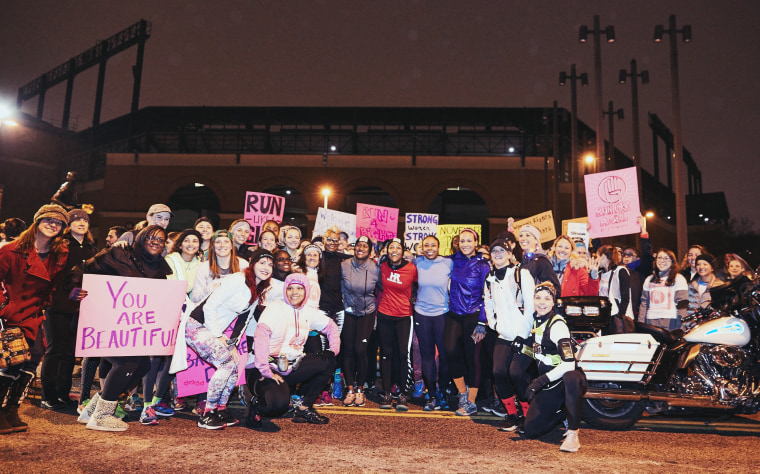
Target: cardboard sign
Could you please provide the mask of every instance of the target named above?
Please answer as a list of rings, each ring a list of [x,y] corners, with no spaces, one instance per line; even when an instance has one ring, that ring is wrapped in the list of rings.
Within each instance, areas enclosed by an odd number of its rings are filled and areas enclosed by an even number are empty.
[[[439,225],[437,229],[437,236],[440,242],[439,250],[439,254],[444,256],[447,255],[451,255],[451,244],[453,237],[459,235],[463,229],[468,228],[475,230],[482,239],[481,232],[481,224],[447,224],[445,225]],[[480,244],[479,240],[476,244]]]
[[[183,397],[207,392],[209,382],[216,370],[215,368],[201,359],[192,349],[188,347],[187,352],[187,361],[188,367],[186,370],[176,373],[178,396]],[[238,377],[236,387],[245,383],[245,368],[248,355],[246,337],[242,337],[238,348]],[[235,322],[234,320],[230,327],[225,330],[225,333],[228,337],[232,332]]]
[[[424,240],[425,237],[432,235],[436,236],[439,216],[436,214],[412,213],[406,213],[405,218],[404,243],[407,250],[414,251],[416,245]]]
[[[398,231],[398,219],[399,209],[360,203],[357,203],[356,224],[356,237],[366,236],[378,241],[395,238]]]
[[[575,241],[575,240],[579,239],[583,241],[587,250],[589,248],[590,240],[589,232],[585,223],[572,222],[567,224],[567,230],[564,235],[566,235]]]
[[[577,218],[562,220],[562,234],[567,235],[568,235],[568,224],[573,223],[582,223],[586,229],[589,222],[587,217],[579,217],[581,218]]]
[[[636,168],[632,167],[624,169],[594,174],[584,176],[587,208],[590,225],[590,234],[592,238],[598,238],[638,233],[640,232],[640,225],[637,219],[640,215]]]
[[[285,208],[285,197],[256,192],[247,192],[244,207],[244,219],[251,225],[251,234],[249,238],[249,243],[258,241],[263,223],[269,220],[273,220],[277,222],[282,222]]]
[[[313,235],[323,235],[328,228],[334,225],[338,227],[341,231],[345,232],[349,235],[348,242],[352,243],[356,241],[356,215],[339,211],[319,207],[317,213]]]
[[[519,235],[519,230],[522,225],[533,225],[539,230],[541,239],[539,243],[542,243],[555,240],[557,236],[555,229],[552,211],[548,211],[514,222],[515,236]]]
[[[84,274],[82,289],[88,291],[88,296],[81,301],[75,355],[81,357],[137,356],[151,355],[173,355],[182,307],[186,297],[186,282],[181,280],[164,280],[89,274]]]

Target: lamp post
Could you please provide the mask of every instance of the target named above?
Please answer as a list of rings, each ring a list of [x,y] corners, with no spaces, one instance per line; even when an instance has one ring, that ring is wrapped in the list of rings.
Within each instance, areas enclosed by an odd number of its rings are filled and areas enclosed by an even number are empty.
[[[593,20],[593,27],[590,31],[586,25],[581,26],[579,30],[579,43],[586,43],[589,34],[593,35],[594,39],[594,65],[595,87],[595,116],[596,138],[596,156],[601,160],[604,156],[604,143],[601,131],[603,119],[602,98],[601,48],[600,47],[602,33],[606,36],[607,43],[615,43],[615,35],[614,26],[607,26],[603,31],[600,27],[600,22],[599,15],[594,15]],[[601,161],[600,171],[606,171],[606,165]]]
[[[322,193],[324,197],[324,209],[328,209],[328,197],[330,194],[330,189],[328,188],[324,188],[322,191]]]
[[[578,204],[580,167],[578,157],[578,149],[577,110],[577,81],[580,80],[582,86],[588,86],[588,78],[587,73],[576,74],[576,65],[572,63],[570,76],[565,72],[560,72],[559,81],[559,86],[564,86],[569,78],[571,85],[571,179],[572,183],[571,204],[571,211],[572,217],[577,217],[578,213]]]
[[[681,30],[676,29],[676,16],[672,14],[669,18],[669,26],[666,31],[662,25],[655,25],[654,39],[655,43],[661,43],[665,32],[670,37],[670,50],[672,102],[673,128],[673,142],[672,168],[675,180],[676,230],[678,255],[684,255],[688,248],[688,233],[684,184],[682,168],[683,154],[680,103],[677,42],[677,36],[680,32],[685,43],[691,42],[692,36],[691,25],[684,25]]]
[[[624,120],[624,112],[622,108],[620,108],[615,111],[613,105],[613,101],[609,101],[607,110],[603,111],[603,115],[608,116],[609,124],[609,139],[610,151],[609,153],[611,162],[614,166],[615,149],[614,132],[614,119],[616,115],[619,120]]]
[[[643,187],[642,182],[643,176],[641,162],[640,137],[638,101],[638,79],[640,78],[642,84],[649,84],[649,75],[648,70],[644,70],[639,73],[637,71],[637,62],[632,58],[630,74],[626,69],[621,69],[619,73],[619,84],[625,84],[628,77],[631,78],[632,103],[631,107],[633,130],[633,145],[634,149],[633,158],[637,173],[640,207],[643,208]]]

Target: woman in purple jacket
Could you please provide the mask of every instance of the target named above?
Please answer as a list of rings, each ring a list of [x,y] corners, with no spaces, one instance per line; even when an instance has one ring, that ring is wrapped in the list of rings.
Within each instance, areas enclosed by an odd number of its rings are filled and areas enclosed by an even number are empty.
[[[483,291],[485,279],[490,271],[488,260],[476,253],[479,235],[473,230],[468,228],[461,231],[459,235],[459,251],[452,257],[453,261],[449,300],[449,312],[446,318],[444,330],[444,342],[446,358],[450,374],[457,388],[459,395],[459,406],[455,414],[462,416],[470,416],[477,412],[475,401],[478,389],[478,381],[476,375],[475,346],[485,335],[485,317],[481,316],[483,305]]]

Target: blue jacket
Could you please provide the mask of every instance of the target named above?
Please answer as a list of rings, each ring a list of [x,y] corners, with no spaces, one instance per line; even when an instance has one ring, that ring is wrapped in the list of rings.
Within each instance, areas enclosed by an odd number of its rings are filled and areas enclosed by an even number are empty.
[[[484,282],[491,269],[488,261],[479,254],[470,258],[464,256],[460,251],[452,257],[453,263],[449,301],[449,310],[457,314],[464,315],[479,311],[479,321],[486,322],[485,314],[483,310],[483,294]]]

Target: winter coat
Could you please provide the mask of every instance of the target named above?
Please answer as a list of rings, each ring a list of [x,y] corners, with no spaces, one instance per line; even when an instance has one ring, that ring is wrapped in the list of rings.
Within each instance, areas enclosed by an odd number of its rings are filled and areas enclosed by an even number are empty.
[[[698,276],[696,279],[689,283],[688,291],[689,301],[689,306],[688,310],[689,314],[693,313],[699,309],[710,307],[711,297],[710,289],[724,284],[724,282],[713,275],[712,280],[708,283],[705,291],[700,296],[699,289],[700,279]]]
[[[18,248],[18,241],[14,241],[0,248],[0,282],[4,282],[8,297],[7,302],[0,292],[0,305],[7,304],[0,312],[0,317],[7,325],[21,328],[26,338],[32,341],[36,339],[38,330],[44,318],[44,310],[51,303],[53,290],[66,263],[69,250],[64,250],[56,261],[51,255],[43,262],[35,250],[23,251]]]
[[[486,279],[484,287],[484,303],[486,316],[489,327],[498,333],[500,338],[513,342],[517,336],[528,340],[533,323],[534,301],[534,292],[535,284],[532,277],[526,269],[519,269],[520,275],[520,282],[518,283],[515,273],[519,267],[511,266],[506,269],[503,278],[499,279],[497,275],[498,270],[492,271]]]
[[[79,309],[80,303],[69,299],[69,295],[74,287],[81,286],[81,282],[72,271],[77,266],[81,266],[88,260],[98,253],[97,247],[85,239],[81,243],[68,232],[62,237],[69,242],[68,247],[68,255],[64,270],[61,274],[61,279],[53,294],[52,304],[49,310],[59,313],[75,314]]]
[[[359,316],[371,314],[376,311],[376,287],[381,276],[379,268],[372,259],[367,259],[363,264],[359,264],[354,257],[349,260],[344,260],[341,264],[342,279],[341,284],[344,306],[346,312]]]
[[[536,284],[539,284],[546,281],[551,282],[557,291],[557,294],[561,292],[560,282],[554,271],[553,266],[546,253],[540,252],[534,253],[524,253],[521,267],[529,271],[533,277]]]
[[[572,253],[562,278],[561,287],[561,296],[565,297],[572,296],[594,296],[598,295],[599,287],[599,281],[590,277],[584,260],[576,253]]]
[[[491,269],[487,260],[479,254],[469,258],[458,251],[452,258],[453,262],[453,269],[451,275],[451,283],[449,296],[450,300],[449,309],[456,314],[465,315],[480,311],[480,322],[486,323],[485,313],[481,310],[483,306],[483,289],[485,280]]]

